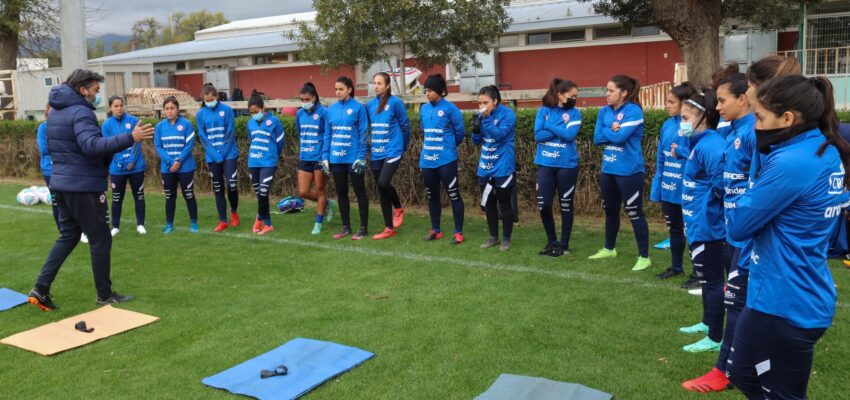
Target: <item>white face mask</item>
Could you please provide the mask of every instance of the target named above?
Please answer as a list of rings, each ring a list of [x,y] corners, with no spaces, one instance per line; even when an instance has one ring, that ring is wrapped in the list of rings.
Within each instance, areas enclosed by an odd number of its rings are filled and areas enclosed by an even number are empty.
[[[482,113],[482,114],[487,112],[488,110],[488,108],[487,107],[482,105],[482,106],[479,107],[479,112]]]

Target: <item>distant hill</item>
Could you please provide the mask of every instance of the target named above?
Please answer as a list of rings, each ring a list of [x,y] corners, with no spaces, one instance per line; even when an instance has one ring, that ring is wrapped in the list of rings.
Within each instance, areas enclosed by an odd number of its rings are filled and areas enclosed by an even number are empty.
[[[87,39],[87,43],[89,47],[93,47],[98,39],[102,39],[104,43],[106,52],[111,54],[112,50],[112,42],[126,42],[132,37],[131,35],[111,34],[105,34],[100,36]]]

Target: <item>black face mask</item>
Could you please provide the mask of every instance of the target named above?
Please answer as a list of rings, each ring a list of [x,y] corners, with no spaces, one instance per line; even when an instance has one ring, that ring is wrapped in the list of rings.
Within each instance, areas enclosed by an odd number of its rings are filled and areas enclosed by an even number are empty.
[[[786,128],[780,128],[765,130],[756,129],[755,131],[758,151],[763,154],[767,155],[771,151],[770,146],[784,142],[804,132],[814,129],[818,127],[818,122],[814,121],[811,121],[806,123],[794,125]]]
[[[568,98],[564,106],[567,109],[571,109],[575,107],[576,103],[576,98]]]

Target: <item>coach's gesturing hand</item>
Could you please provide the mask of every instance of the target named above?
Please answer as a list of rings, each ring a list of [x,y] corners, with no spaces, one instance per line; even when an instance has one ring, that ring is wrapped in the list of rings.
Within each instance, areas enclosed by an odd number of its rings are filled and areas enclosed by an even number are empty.
[[[142,126],[141,123],[137,123],[132,133],[133,138],[135,142],[139,142],[143,140],[152,138],[154,134],[154,127],[150,124],[146,124]]]

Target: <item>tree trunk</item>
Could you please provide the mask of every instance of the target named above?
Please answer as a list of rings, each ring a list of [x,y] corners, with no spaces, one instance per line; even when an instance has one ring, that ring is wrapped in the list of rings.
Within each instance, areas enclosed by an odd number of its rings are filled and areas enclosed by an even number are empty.
[[[0,70],[15,70],[17,67],[17,57],[19,50],[19,30],[14,28],[19,26],[22,4],[18,1],[9,1],[4,4],[2,15],[0,13],[0,19],[6,21],[0,29]]]
[[[652,8],[659,26],[676,42],[682,53],[683,59],[687,66],[688,79],[696,88],[710,83],[712,73],[720,66],[719,45],[720,25],[722,21],[722,13],[721,0],[652,0]]]

